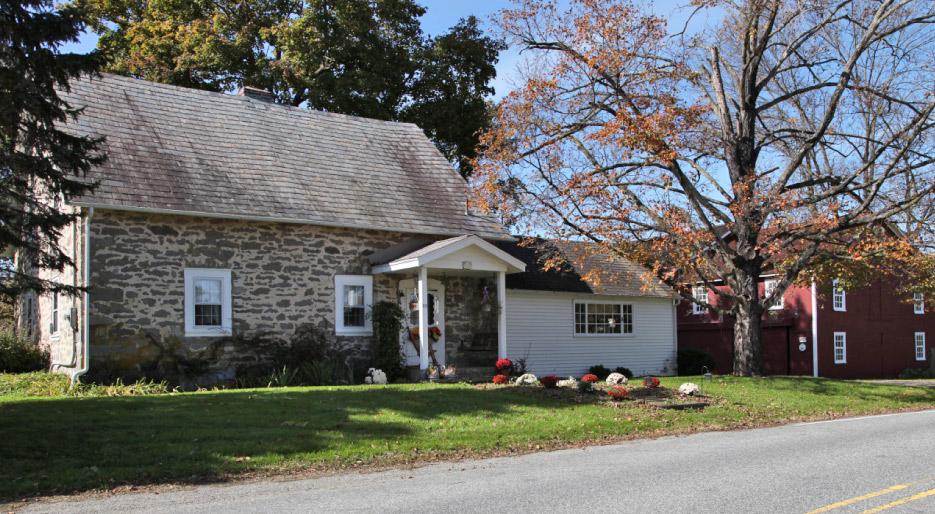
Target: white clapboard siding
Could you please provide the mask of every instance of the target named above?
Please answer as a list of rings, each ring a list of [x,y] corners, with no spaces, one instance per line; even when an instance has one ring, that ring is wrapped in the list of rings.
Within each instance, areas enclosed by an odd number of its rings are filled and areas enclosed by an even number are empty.
[[[676,374],[676,345],[674,325],[674,306],[671,300],[663,298],[629,298],[561,293],[542,293],[519,291],[508,291],[506,304],[508,357],[512,359],[526,358],[527,371],[537,375],[581,376],[593,365],[601,364],[611,369],[620,366],[628,367],[637,376],[648,374],[667,376]],[[574,336],[574,300],[589,301],[620,301],[633,304],[634,334],[623,336]]]

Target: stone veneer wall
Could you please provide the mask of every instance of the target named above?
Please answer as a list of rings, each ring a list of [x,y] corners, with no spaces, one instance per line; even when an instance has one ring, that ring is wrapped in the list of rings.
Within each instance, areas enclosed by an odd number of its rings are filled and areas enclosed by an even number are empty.
[[[217,338],[184,336],[184,268],[215,268],[232,270],[233,335],[251,337],[263,334],[288,341],[299,327],[307,323],[319,327],[336,346],[360,360],[369,361],[374,337],[335,336],[334,327],[334,274],[371,274],[367,256],[413,236],[409,234],[292,224],[139,213],[97,209],[91,224],[91,319],[92,363],[110,360],[112,365],[132,370],[159,353],[154,341],[196,352],[205,350]],[[373,302],[396,299],[398,277],[375,275]],[[453,314],[458,310],[454,305],[448,312]]]

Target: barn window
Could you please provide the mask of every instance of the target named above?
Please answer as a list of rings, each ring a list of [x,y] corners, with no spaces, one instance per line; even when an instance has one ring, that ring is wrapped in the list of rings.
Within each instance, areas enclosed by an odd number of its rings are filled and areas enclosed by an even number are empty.
[[[709,303],[708,289],[704,286],[698,286],[693,289],[693,295],[699,302]],[[707,312],[706,308],[696,303],[693,303],[692,308],[692,314],[697,315],[703,314]]]
[[[924,314],[924,293],[914,293],[913,298],[913,312],[916,314]]]
[[[768,297],[774,292],[778,285],[778,281],[774,279],[764,281],[764,298]],[[770,307],[770,310],[780,310],[784,308],[784,299],[781,295],[778,300],[774,305]]]
[[[915,342],[915,354],[916,360],[921,361],[926,360],[925,349],[925,332],[916,332],[914,336]]]
[[[846,363],[846,333],[842,332],[834,332],[834,362],[837,364]]]
[[[845,291],[842,286],[839,285],[839,280],[835,279],[833,282],[833,293],[832,291],[833,299],[833,311],[846,311],[846,295]]]

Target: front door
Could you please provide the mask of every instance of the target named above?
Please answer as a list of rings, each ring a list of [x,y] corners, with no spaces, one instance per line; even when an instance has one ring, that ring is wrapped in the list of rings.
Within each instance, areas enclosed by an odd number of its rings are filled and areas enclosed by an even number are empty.
[[[418,299],[417,280],[413,279],[399,281],[399,295],[400,306],[406,315],[403,324],[403,330],[400,341],[406,366],[418,366],[420,362],[419,354],[416,348],[418,344],[418,339],[412,331],[419,326],[419,313],[420,303]],[[429,344],[435,351],[435,357],[440,367],[445,365],[445,346],[444,309],[445,289],[440,281],[433,279],[428,279],[428,326],[430,336],[436,328],[439,340],[435,341],[429,336]],[[430,365],[434,365],[430,356],[428,360]]]

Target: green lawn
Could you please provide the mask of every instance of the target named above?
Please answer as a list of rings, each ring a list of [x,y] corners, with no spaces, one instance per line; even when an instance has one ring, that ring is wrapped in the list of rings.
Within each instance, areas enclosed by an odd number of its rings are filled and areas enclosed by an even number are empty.
[[[17,498],[34,494],[67,493],[132,484],[154,484],[203,478],[222,480],[241,473],[277,474],[314,469],[319,471],[361,466],[393,465],[472,456],[495,455],[598,441],[760,425],[844,415],[935,407],[935,390],[807,378],[742,379],[718,376],[713,384],[702,384],[700,377],[662,379],[663,386],[674,387],[687,380],[701,384],[718,402],[701,412],[660,410],[631,401],[615,404],[607,401],[581,402],[550,398],[516,386],[485,390],[471,386],[430,384],[242,390],[118,397],[65,397],[39,398],[0,394],[0,498]]]

